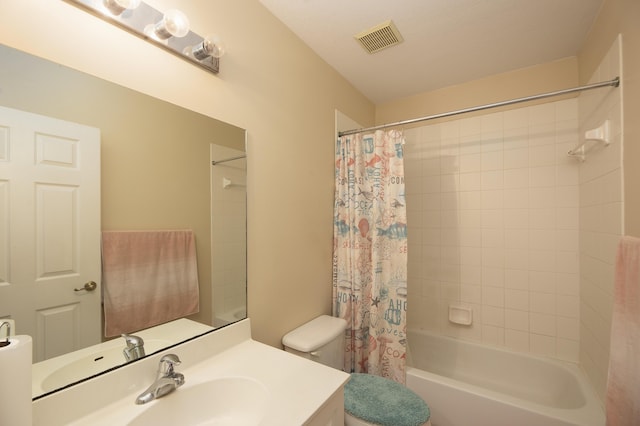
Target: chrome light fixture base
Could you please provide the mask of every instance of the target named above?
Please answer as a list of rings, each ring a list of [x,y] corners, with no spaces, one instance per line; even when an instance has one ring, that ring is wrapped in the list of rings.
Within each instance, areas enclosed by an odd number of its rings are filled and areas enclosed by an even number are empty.
[[[191,31],[182,37],[171,37],[166,40],[158,40],[145,33],[145,28],[162,20],[165,14],[143,2],[134,9],[126,9],[116,15],[105,6],[105,0],[64,0],[83,9],[106,21],[119,27],[195,65],[215,74],[219,74],[219,58],[211,56],[199,59],[191,54],[193,46],[201,45],[205,38]]]

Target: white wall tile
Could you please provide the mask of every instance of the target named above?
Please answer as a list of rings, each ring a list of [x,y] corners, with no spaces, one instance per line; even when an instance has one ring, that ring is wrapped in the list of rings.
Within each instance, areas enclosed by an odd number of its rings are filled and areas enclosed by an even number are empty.
[[[492,170],[490,171],[483,171],[481,174],[481,184],[483,190],[494,190],[503,188],[503,170]]]
[[[482,305],[482,316],[483,324],[495,326],[500,327],[504,327],[504,312],[505,312],[503,308],[486,305]]]
[[[527,209],[530,204],[529,188],[520,188],[518,189],[505,189],[503,192],[503,205],[505,209]]]
[[[575,340],[571,339],[557,338],[556,341],[556,357],[563,360],[571,362],[578,363],[579,361],[580,343],[577,339]]]
[[[556,119],[556,107],[555,103],[547,103],[534,106],[528,108],[529,116],[529,126],[533,125],[555,123]]]
[[[504,229],[528,229],[529,225],[529,216],[530,212],[527,208],[510,208],[506,205],[506,201],[511,194],[507,194],[508,191],[505,190],[504,193],[505,200],[504,221]],[[528,205],[528,193],[523,195],[525,202],[525,207]]]
[[[529,204],[531,207],[542,208],[556,208],[556,188],[552,187],[544,187],[542,188],[529,188]]]
[[[513,229],[507,228],[504,232],[504,244],[505,248],[512,249],[529,249],[529,231],[525,229]]]
[[[530,168],[530,187],[552,187],[556,185],[556,168],[555,164],[550,166],[542,166],[534,167]]]
[[[515,310],[507,308],[505,311],[505,328],[513,330],[517,330],[527,332],[529,331],[529,312],[525,310]]]
[[[617,236],[623,228],[622,179],[619,159],[621,142],[599,151],[582,164],[565,153],[579,143],[586,109],[581,97],[472,117],[422,127],[412,132],[411,148],[407,149],[406,183],[417,188],[407,188],[408,206],[414,198],[419,200],[408,209],[412,232],[420,232],[410,247],[418,253],[410,255],[410,262],[422,262],[422,267],[410,267],[411,274],[424,282],[417,309],[428,311],[409,315],[413,324],[458,338],[476,340],[492,345],[502,345],[518,351],[531,352],[575,362],[584,359],[596,369],[591,380],[602,382],[602,366],[606,365],[602,340],[607,339],[606,320],[611,292],[608,288]],[[469,304],[474,310],[474,325],[468,329],[452,325],[447,320],[448,304],[453,300]],[[597,114],[611,113],[619,119],[620,110],[610,106],[603,107],[593,100]],[[589,289],[581,306],[581,289],[586,285]],[[581,339],[585,334],[589,340],[581,350]],[[581,281],[580,274],[589,277],[588,285]],[[581,322],[581,310],[585,310],[586,319]]]
[[[554,166],[556,163],[556,150],[555,146],[552,142],[551,144],[545,144],[534,146],[530,146],[529,151],[529,166],[531,167]]]
[[[504,190],[483,190],[481,194],[481,209],[502,209],[504,205]]]
[[[465,173],[460,173],[460,191],[477,191],[481,190],[481,176],[480,172],[467,172]]]
[[[529,172],[528,168],[515,168],[511,169],[505,169],[503,177],[504,181],[503,185],[504,189],[528,188],[529,184]]]
[[[512,350],[524,352],[530,352],[530,335],[528,331],[523,331],[507,329],[505,331],[505,346]]]
[[[521,290],[517,289],[507,288],[504,293],[505,295],[505,304],[506,308],[513,310],[517,310],[525,312],[529,312],[529,292],[526,290]]]
[[[510,248],[505,251],[505,268],[509,269],[522,270],[527,270],[529,267],[529,251],[526,249],[520,249]]]
[[[556,295],[548,293],[543,293],[535,291],[530,291],[530,311],[533,313],[556,314]]]
[[[529,269],[533,271],[545,271],[556,272],[556,255],[555,251],[551,250],[529,250]]]
[[[555,208],[530,208],[529,224],[529,228],[533,230],[552,230],[556,228],[557,212]],[[548,246],[553,247],[553,244]]]
[[[481,171],[504,171],[504,164],[503,151],[494,151],[492,152],[483,152],[481,155]]]
[[[503,159],[505,170],[516,168],[527,168],[529,165],[529,154],[528,143],[526,138],[524,142],[524,147],[516,147],[517,144],[512,141],[507,141],[505,149],[503,152]]]
[[[496,346],[504,346],[505,337],[504,328],[486,325],[482,326],[482,342],[489,345]]]
[[[571,208],[556,208],[556,229],[579,230],[579,209],[575,207]]]
[[[482,153],[477,153],[475,154],[460,155],[459,169],[461,173],[478,172],[482,170]]]
[[[487,286],[504,287],[504,277],[503,268],[499,267],[495,267],[487,266],[483,265],[481,273],[482,275],[481,283],[483,286]]]
[[[556,316],[549,314],[544,314],[532,312],[530,315],[530,330],[532,333],[544,335],[549,336],[557,336],[556,325]]]
[[[554,357],[556,356],[556,338],[551,336],[541,335],[532,333],[530,336],[530,349],[532,353],[541,355],[545,356]]]
[[[529,148],[536,148],[547,147],[542,151],[547,152],[554,151],[553,147],[555,143],[555,126],[552,122],[548,124],[534,124],[529,126]],[[531,164],[534,165],[542,165],[540,164]]]
[[[512,269],[506,268],[504,272],[505,280],[505,288],[520,290],[529,290],[529,271],[525,269]]]
[[[574,340],[577,341],[579,340],[580,332],[580,322],[578,318],[569,318],[558,316],[557,319],[557,336],[561,338]]]
[[[530,290],[543,293],[556,293],[556,289],[557,285],[556,280],[556,273],[548,271],[529,271],[529,286]]]
[[[468,136],[477,136],[481,134],[481,122],[482,120],[480,116],[476,116],[472,117],[468,117],[458,120],[459,128],[459,137]]]
[[[525,129],[528,127],[529,119],[529,110],[526,108],[519,108],[503,112],[503,125],[504,129]]]

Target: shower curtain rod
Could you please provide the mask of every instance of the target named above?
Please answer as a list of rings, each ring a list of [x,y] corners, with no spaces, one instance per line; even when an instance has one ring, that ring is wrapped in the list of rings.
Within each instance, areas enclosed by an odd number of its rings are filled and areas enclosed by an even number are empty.
[[[399,126],[446,117],[472,112],[504,106],[524,102],[547,98],[581,91],[590,90],[607,86],[618,87],[620,83],[620,78],[616,76],[613,80],[600,82],[577,87],[546,93],[520,98],[504,101],[473,107],[437,114],[418,118],[380,125],[366,128],[356,129],[338,132],[338,137],[364,132]]]
[[[235,160],[246,158],[246,154],[244,155],[237,156],[235,157],[227,158],[222,160],[216,161],[212,161],[212,165],[216,165],[222,163]]]

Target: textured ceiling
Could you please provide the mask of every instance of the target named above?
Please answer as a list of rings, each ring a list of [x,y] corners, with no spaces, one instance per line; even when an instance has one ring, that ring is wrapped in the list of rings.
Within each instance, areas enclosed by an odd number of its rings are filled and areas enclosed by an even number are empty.
[[[259,1],[318,54],[373,102],[379,103],[472,80],[499,73],[577,55],[603,0],[312,0],[261,0]],[[367,53],[355,39],[354,35],[391,19],[405,39],[403,43],[372,54]]]

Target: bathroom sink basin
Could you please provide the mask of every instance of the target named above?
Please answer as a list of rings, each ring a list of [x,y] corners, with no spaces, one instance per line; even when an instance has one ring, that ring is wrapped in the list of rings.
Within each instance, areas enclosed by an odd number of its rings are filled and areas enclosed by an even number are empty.
[[[259,425],[267,410],[268,391],[263,384],[253,379],[241,377],[225,377],[190,386],[186,385],[163,397],[147,404],[148,408],[130,422],[129,426],[158,425],[162,424],[187,426],[202,425]]]
[[[44,378],[41,384],[42,390],[46,392],[54,390],[87,377],[92,376],[113,367],[126,363],[123,353],[124,344],[119,346],[97,351],[78,359],[68,362],[54,370]],[[171,341],[159,339],[151,339],[145,341],[145,350],[148,355],[171,344]]]

